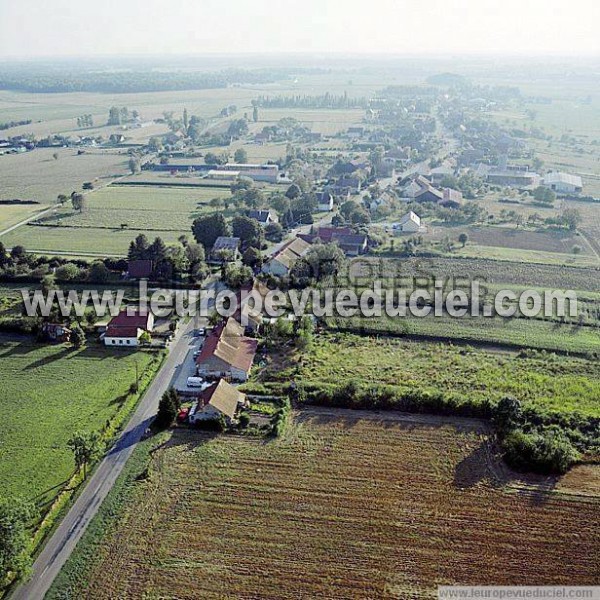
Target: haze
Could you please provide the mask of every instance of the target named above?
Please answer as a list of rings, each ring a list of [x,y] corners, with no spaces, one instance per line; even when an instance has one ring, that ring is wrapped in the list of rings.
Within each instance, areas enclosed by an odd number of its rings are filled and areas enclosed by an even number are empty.
[[[592,55],[600,53],[600,42],[595,27],[600,17],[599,3],[594,0],[526,0],[449,0],[433,0],[429,3],[388,0],[365,2],[337,0],[315,0],[272,2],[265,0],[244,1],[240,0],[195,2],[176,0],[167,3],[157,0],[56,1],[24,0],[0,0],[0,58],[107,55],[112,54],[174,54],[312,52],[422,54],[515,54]]]

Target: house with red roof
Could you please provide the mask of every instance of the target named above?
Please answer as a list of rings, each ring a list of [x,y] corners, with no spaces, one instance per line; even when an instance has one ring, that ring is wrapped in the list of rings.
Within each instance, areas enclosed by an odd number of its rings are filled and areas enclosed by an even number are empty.
[[[257,340],[245,336],[243,327],[234,319],[230,317],[224,322],[216,326],[205,340],[200,353],[196,360],[197,371],[199,376],[214,378],[225,378],[234,381],[244,382],[248,379],[257,349]]]
[[[108,323],[105,333],[103,335],[104,345],[112,347],[134,347],[140,345],[140,338],[144,332],[151,333],[154,326],[154,315],[148,310],[142,311],[138,308],[129,307],[122,311]]]

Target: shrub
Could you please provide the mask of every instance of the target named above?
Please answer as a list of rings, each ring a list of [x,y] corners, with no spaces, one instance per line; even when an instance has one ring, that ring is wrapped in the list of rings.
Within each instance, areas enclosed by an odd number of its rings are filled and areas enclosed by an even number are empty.
[[[505,460],[513,467],[520,470],[529,470],[547,474],[554,473],[565,473],[579,458],[579,454],[565,434],[555,427],[541,431],[533,431],[528,433],[520,429],[515,429],[506,435],[502,441],[502,447],[504,452]]]

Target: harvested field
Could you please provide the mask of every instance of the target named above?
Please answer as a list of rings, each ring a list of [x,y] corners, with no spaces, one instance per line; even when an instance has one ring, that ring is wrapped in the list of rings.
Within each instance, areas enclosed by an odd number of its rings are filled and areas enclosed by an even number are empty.
[[[182,598],[434,598],[437,584],[552,584],[593,585],[600,567],[600,531],[597,520],[598,498],[550,493],[557,482],[551,479],[524,480],[500,467],[491,456],[486,426],[476,421],[337,410],[312,410],[299,413],[286,438],[273,442],[229,436],[212,437],[195,431],[175,432],[166,444],[152,455],[149,478],[141,482],[131,472],[125,501],[105,535],[94,543],[85,538],[77,550],[87,552],[90,561],[83,570],[76,552],[47,597],[108,598],[173,597]]]

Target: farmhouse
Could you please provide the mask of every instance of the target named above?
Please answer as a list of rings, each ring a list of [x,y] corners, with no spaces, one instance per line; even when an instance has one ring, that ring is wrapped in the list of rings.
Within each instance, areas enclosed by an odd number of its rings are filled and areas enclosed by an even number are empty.
[[[223,379],[221,379],[202,391],[197,401],[193,404],[189,414],[189,422],[193,424],[200,421],[213,420],[224,418],[230,424],[234,419],[239,406],[243,406],[246,402],[246,397],[233,386]]]
[[[250,210],[246,213],[248,217],[256,220],[263,226],[273,223],[277,222],[277,216],[269,210]]]
[[[366,253],[368,249],[368,237],[363,234],[349,234],[347,235],[336,235],[332,238],[332,242],[336,242],[347,256],[357,256]]]
[[[154,315],[149,311],[143,311],[129,308],[121,311],[119,315],[113,318],[108,324],[106,331],[103,335],[103,341],[106,346],[123,346],[130,347],[139,345],[139,339],[144,332],[150,333],[154,326]]]
[[[454,170],[449,163],[445,163],[437,167],[432,169],[429,174],[429,179],[435,184],[439,184],[445,177],[454,175]]]
[[[307,253],[310,248],[310,243],[298,237],[292,240],[281,247],[262,267],[262,272],[268,274],[283,277],[288,275],[296,261]]]
[[[461,192],[450,188],[445,188],[442,190],[443,198],[439,202],[440,205],[452,207],[456,207],[460,206],[463,202],[463,197]]]
[[[416,233],[424,230],[425,228],[421,224],[421,218],[417,214],[412,211],[408,211],[400,220],[398,224],[394,228],[397,233]]]
[[[328,212],[333,210],[334,204],[334,198],[332,193],[328,191],[324,191],[316,193],[317,201],[317,210],[320,212]]]
[[[239,257],[240,238],[225,236],[219,236],[214,243],[210,253],[210,261],[220,263],[229,260],[236,261]]]
[[[437,203],[443,201],[444,197],[443,192],[431,186],[425,187],[427,188],[421,189],[416,195],[415,193],[414,199],[419,202],[432,202]]]
[[[406,185],[402,191],[402,196],[409,198],[413,198],[422,191],[427,189],[431,187],[431,183],[428,179],[421,175],[417,175]]]
[[[550,172],[545,175],[542,180],[542,185],[556,192],[564,194],[578,194],[582,192],[583,186],[581,177],[572,174],[561,172]]]
[[[227,378],[236,381],[247,381],[256,352],[257,344],[256,340],[244,336],[244,329],[236,320],[230,317],[227,321],[215,327],[205,341],[201,351],[196,360],[197,369],[200,376],[220,378],[219,377]]]

